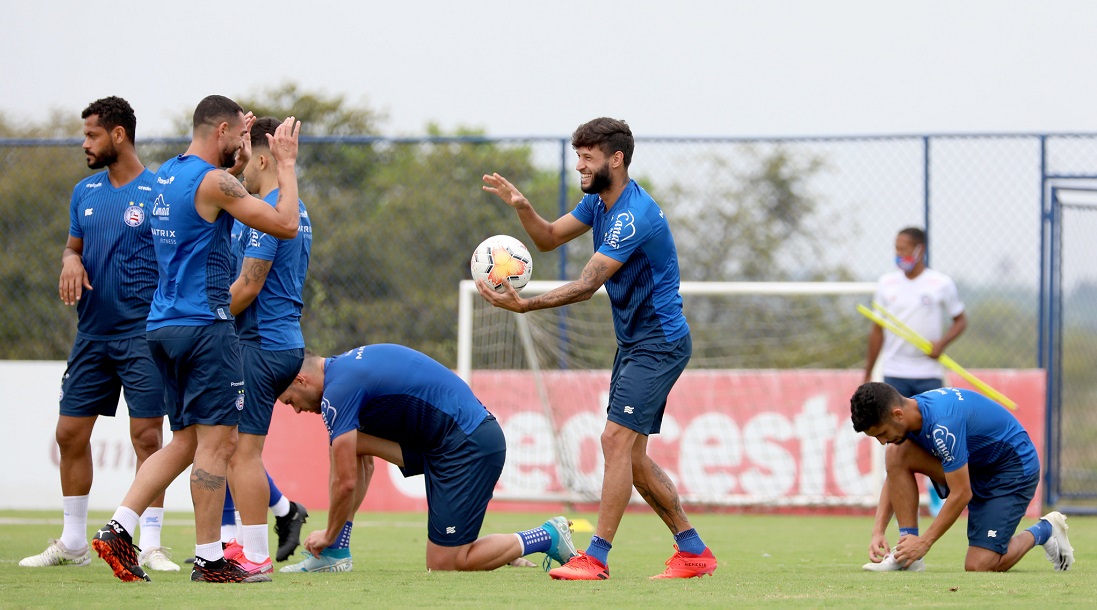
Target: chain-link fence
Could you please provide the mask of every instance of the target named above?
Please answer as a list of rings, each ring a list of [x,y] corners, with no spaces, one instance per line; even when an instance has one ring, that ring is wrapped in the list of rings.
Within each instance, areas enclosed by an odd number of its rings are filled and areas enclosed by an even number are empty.
[[[1045,332],[1053,308],[1044,304],[1052,241],[1073,232],[1074,260],[1062,269],[1060,306],[1084,306],[1095,285],[1085,253],[1089,243],[1084,219],[1058,233],[1049,230],[1048,186],[1091,176],[1097,165],[1097,135],[970,135],[777,139],[639,138],[630,173],[658,200],[673,223],[684,280],[872,280],[894,268],[894,238],[903,226],[926,226],[931,266],[955,278],[968,309],[969,329],[949,350],[967,368],[1030,368],[1047,365]],[[302,323],[311,348],[327,354],[368,342],[394,341],[419,349],[453,367],[456,360],[457,282],[467,277],[471,248],[491,234],[525,235],[513,212],[481,190],[481,174],[498,171],[519,187],[547,219],[568,211],[580,197],[568,138],[329,138],[305,138],[298,163],[302,193],[316,234]],[[0,359],[65,359],[75,330],[75,312],[59,303],[56,287],[68,224],[68,203],[73,185],[87,174],[79,140],[0,140],[0,249]],[[574,278],[590,253],[590,240],[579,239],[560,253],[535,255],[534,279]],[[1060,316],[1070,349],[1087,349],[1097,331],[1091,315]],[[142,141],[138,153],[151,168],[187,147],[187,139]],[[1063,385],[1089,383],[1092,367],[1063,374]],[[1093,444],[1096,425],[1074,426],[1089,431],[1068,443]],[[860,367],[861,361],[824,363],[837,368]],[[1087,398],[1078,397],[1078,408],[1084,412]]]

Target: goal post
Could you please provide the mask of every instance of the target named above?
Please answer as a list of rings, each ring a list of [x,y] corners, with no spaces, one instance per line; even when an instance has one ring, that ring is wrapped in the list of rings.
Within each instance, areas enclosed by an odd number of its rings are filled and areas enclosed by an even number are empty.
[[[871,506],[876,502],[882,477],[882,454],[874,440],[853,432],[849,419],[849,397],[862,380],[868,324],[855,308],[870,301],[876,284],[859,282],[682,282],[680,290],[694,345],[692,360],[669,397],[660,433],[649,438],[649,453],[675,482],[685,503],[720,506]],[[508,440],[508,462],[494,496],[499,500],[593,502],[600,496],[602,469],[600,435],[604,426],[610,372],[616,347],[610,308],[604,288],[587,302],[519,315],[495,308],[479,297],[474,282],[465,280],[459,286],[458,373],[501,422]],[[522,296],[546,293],[565,282],[530,281]]]

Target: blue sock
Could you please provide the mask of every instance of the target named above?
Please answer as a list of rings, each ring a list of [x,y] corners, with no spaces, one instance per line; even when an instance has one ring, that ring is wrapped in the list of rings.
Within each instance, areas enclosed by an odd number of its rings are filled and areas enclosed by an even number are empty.
[[[679,551],[690,553],[696,555],[702,554],[707,547],[703,542],[694,528],[680,532],[674,535],[675,541],[678,547]]]
[[[278,488],[269,473],[265,473],[267,478],[270,490],[270,494],[268,507],[273,507],[283,496],[283,495]]]
[[[900,527],[899,532],[900,537],[908,535],[912,535],[917,536],[919,535],[919,527],[908,528],[904,528]]]
[[[552,543],[552,539],[551,535],[547,529],[543,527],[539,527],[534,529],[523,531],[517,533],[523,544],[523,555],[526,555],[537,552],[544,552],[548,551]]]
[[[596,535],[591,538],[590,544],[586,551],[587,555],[598,560],[604,565],[608,567],[608,554],[612,547],[611,543]]]
[[[344,526],[336,541],[328,548],[333,549],[345,549],[349,548],[351,533],[353,526],[353,522],[348,521]]]
[[[235,508],[233,499],[230,492],[226,486],[225,495],[225,501],[222,516],[221,525],[236,525],[235,516]]]
[[[1025,530],[1032,533],[1035,539],[1035,545],[1042,545],[1046,543],[1054,532],[1052,526],[1047,520],[1040,519],[1037,524]]]

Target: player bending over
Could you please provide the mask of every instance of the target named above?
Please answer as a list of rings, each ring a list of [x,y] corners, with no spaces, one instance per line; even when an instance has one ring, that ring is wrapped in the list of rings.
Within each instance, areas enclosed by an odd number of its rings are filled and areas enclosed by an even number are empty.
[[[923,559],[933,545],[955,522],[967,507],[969,548],[965,560],[965,571],[1007,571],[1035,546],[1040,544],[1057,571],[1069,569],[1074,560],[1073,551],[1067,537],[1066,517],[1052,511],[1032,527],[1013,535],[1036,491],[1040,470],[1037,452],[1026,431],[1008,410],[974,391],[945,387],[905,398],[887,383],[871,382],[858,387],[851,399],[851,416],[854,429],[888,445],[885,458],[887,477],[881,493],[870,545],[870,562],[863,567],[868,571],[924,570]],[[945,501],[939,513],[925,533],[919,536],[917,472],[929,477]],[[900,538],[897,546],[890,551],[884,533],[893,514],[898,521]]]
[[[331,477],[328,528],[310,533],[304,548],[318,558],[338,541],[362,496],[356,495],[362,456],[377,456],[399,467],[405,476],[425,475],[428,516],[427,569],[432,570],[491,570],[538,551],[563,565],[576,555],[567,521],[562,515],[552,518],[539,527],[514,534],[478,535],[505,461],[507,445],[500,425],[456,374],[424,354],[397,344],[367,345],[330,358],[308,354],[299,374],[279,399],[297,411],[321,414],[329,433],[331,449]]]

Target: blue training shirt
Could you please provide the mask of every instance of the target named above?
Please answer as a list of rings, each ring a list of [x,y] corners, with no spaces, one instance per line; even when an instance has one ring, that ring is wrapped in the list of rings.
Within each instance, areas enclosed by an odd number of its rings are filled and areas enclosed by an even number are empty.
[[[143,334],[152,296],[157,284],[157,268],[149,220],[155,175],[146,169],[128,184],[115,188],[104,170],[77,183],[71,196],[69,236],[83,240],[82,261],[93,289],[84,291],[77,305],[78,319],[77,336],[84,339],[101,340],[129,338]]]
[[[240,341],[258,344],[261,349],[271,351],[305,348],[305,344],[299,322],[303,305],[303,289],[308,267],[313,237],[311,224],[304,203],[298,200],[300,221],[297,236],[286,241],[248,227],[236,219],[232,230],[237,277],[245,258],[254,258],[273,262],[262,288],[255,300],[235,318]],[[279,189],[275,189],[263,199],[276,207]]]
[[[668,222],[659,206],[634,180],[630,180],[620,197],[608,211],[599,195],[593,194],[585,195],[571,214],[581,222],[592,227],[594,247],[597,252],[625,264],[604,284],[611,302],[614,325],[618,344],[625,347],[646,342],[672,342],[689,333],[689,328],[682,310],[682,299],[679,293],[680,279],[677,253]]]
[[[1018,421],[1006,408],[974,391],[947,387],[915,395],[923,420],[922,428],[917,434],[907,433],[909,438],[941,460],[944,472],[953,472],[968,464],[970,478],[974,481],[1002,477],[1023,477],[1039,473],[1040,465],[1036,450],[1028,434]]]
[[[198,188],[205,176],[217,168],[196,156],[181,155],[164,162],[156,177],[156,197],[152,206],[151,227],[159,271],[159,282],[152,300],[147,326],[147,331],[169,326],[205,326],[220,320],[231,320],[229,287],[233,278],[231,243],[232,216],[222,211],[212,224],[201,217],[194,206]]]
[[[357,348],[326,360],[321,412],[331,440],[353,430],[396,442],[404,448],[423,453],[445,449],[445,438],[454,433],[471,434],[488,417],[488,412],[464,381],[449,369],[424,354],[403,346],[391,344],[375,344]]]

